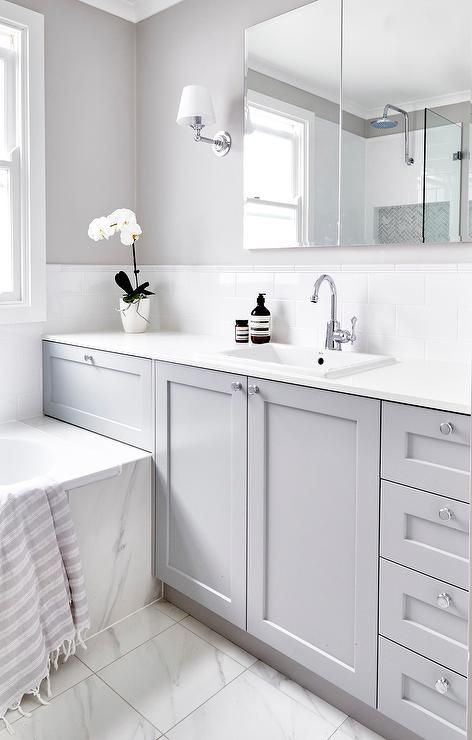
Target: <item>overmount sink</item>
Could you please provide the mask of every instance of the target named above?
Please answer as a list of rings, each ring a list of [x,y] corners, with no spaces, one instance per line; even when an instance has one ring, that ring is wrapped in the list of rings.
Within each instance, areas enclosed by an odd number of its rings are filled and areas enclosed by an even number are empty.
[[[248,362],[255,362],[286,367],[298,372],[326,378],[338,378],[395,364],[396,361],[394,357],[355,352],[348,352],[325,350],[318,352],[314,349],[274,343],[262,345],[254,345],[225,350],[222,354],[233,359]]]

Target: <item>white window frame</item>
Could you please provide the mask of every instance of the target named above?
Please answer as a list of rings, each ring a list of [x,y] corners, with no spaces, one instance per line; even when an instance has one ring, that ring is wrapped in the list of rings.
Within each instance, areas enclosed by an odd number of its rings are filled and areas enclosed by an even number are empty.
[[[299,196],[292,202],[268,201],[252,197],[249,193],[245,193],[245,205],[250,203],[287,208],[296,211],[297,231],[298,244],[280,245],[280,248],[309,245],[313,243],[314,227],[314,208],[310,208],[310,198],[314,181],[315,167],[314,151],[315,133],[315,113],[277,98],[248,89],[247,94],[247,107],[252,106],[287,118],[301,124],[303,128],[303,140],[298,147],[297,160],[295,167]]]
[[[1,161],[0,165],[10,170],[10,180],[13,191],[13,209],[14,291],[10,294],[0,294],[0,324],[46,321],[46,254],[45,113],[44,46],[44,16],[5,0],[0,0],[0,24],[12,27],[21,33],[19,62],[21,86],[17,108],[21,115],[21,133],[17,148],[12,153],[11,160]]]

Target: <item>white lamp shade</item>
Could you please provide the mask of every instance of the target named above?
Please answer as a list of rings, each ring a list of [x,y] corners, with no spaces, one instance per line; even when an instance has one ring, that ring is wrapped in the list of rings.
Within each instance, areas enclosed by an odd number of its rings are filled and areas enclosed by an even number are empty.
[[[214,124],[216,120],[212,101],[210,93],[206,87],[199,85],[190,85],[183,88],[177,119],[177,124],[184,126],[190,126],[195,124],[197,118],[203,126]]]

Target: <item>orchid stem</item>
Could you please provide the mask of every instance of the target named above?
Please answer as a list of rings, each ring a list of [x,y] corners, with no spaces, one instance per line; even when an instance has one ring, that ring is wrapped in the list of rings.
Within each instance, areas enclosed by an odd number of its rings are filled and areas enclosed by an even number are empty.
[[[137,268],[136,259],[135,244],[135,240],[133,240],[132,249],[133,258],[134,272],[136,284],[136,288],[140,287],[139,286],[139,284],[138,277],[139,271]]]

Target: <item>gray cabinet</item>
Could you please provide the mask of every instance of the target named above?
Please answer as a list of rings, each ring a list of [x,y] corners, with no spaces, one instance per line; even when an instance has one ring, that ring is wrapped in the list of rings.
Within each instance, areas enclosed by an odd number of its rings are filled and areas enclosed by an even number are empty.
[[[469,505],[437,495],[388,482],[382,482],[381,515],[381,556],[465,589],[469,588]]]
[[[157,363],[157,540],[158,544],[157,575],[165,582],[241,628],[246,627],[246,487],[247,465],[247,409],[246,378],[225,373],[166,363]]]
[[[382,713],[410,729],[426,740],[464,740],[466,736],[466,713],[467,681],[464,677],[381,637],[379,656],[379,709]]]
[[[380,403],[373,400],[263,380],[249,379],[248,418],[248,456],[248,632],[371,706],[375,706],[377,661],[378,545],[380,426]]]
[[[463,501],[468,503],[470,496],[470,417],[463,415],[390,403],[383,403],[382,428],[382,478]]]
[[[154,422],[152,368],[152,361],[148,359],[53,342],[43,341],[44,414],[152,452],[154,447]]]
[[[380,634],[421,654],[465,676],[467,675],[468,644],[468,592],[446,583],[388,561],[382,559],[380,571]]]

